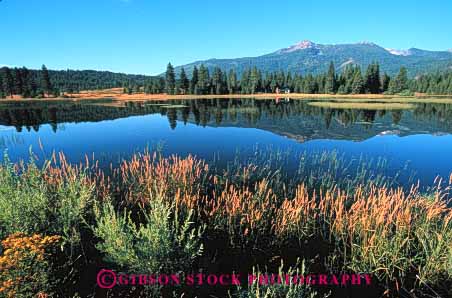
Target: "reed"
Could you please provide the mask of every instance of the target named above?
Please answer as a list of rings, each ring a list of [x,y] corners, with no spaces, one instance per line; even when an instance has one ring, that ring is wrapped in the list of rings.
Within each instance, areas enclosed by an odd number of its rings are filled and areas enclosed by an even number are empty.
[[[306,244],[316,238],[328,244],[328,251],[321,250],[324,271],[349,271],[371,273],[383,288],[397,293],[404,290],[425,294],[434,291],[449,294],[452,281],[452,209],[446,199],[451,190],[452,174],[446,182],[438,180],[435,187],[424,194],[416,184],[407,190],[397,185],[396,180],[371,169],[385,169],[385,160],[375,160],[376,166],[359,159],[350,161],[335,153],[301,153],[298,165],[291,172],[287,170],[292,155],[274,151],[271,158],[257,151],[254,156],[245,161],[237,159],[224,170],[191,156],[183,158],[174,155],[165,158],[156,153],[146,152],[138,154],[105,172],[94,159],[87,159],[79,165],[70,165],[63,154],[55,155],[39,169],[33,162],[14,164],[6,161],[0,168],[0,235],[2,239],[13,233],[60,235],[66,245],[73,247],[80,243],[87,248],[102,254],[107,262],[122,270],[154,270],[203,269],[210,256],[234,250],[253,258],[258,254],[285,260],[288,256],[280,253],[288,245],[303,256]],[[226,240],[225,245],[220,248],[215,245],[219,235]],[[95,237],[87,239],[83,232],[88,227]]]

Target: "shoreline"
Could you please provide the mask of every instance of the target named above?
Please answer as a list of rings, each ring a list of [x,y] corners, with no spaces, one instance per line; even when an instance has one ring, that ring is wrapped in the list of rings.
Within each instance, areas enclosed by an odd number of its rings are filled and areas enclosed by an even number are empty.
[[[405,96],[378,94],[348,94],[344,95],[336,94],[309,94],[299,93],[281,94],[269,93],[247,94],[197,95],[182,95],[150,94],[141,93],[131,94],[124,94],[121,88],[114,88],[105,90],[94,90],[82,91],[76,94],[68,94],[62,97],[40,98],[22,98],[18,97],[1,99],[0,103],[9,103],[42,101],[46,102],[61,101],[86,101],[90,100],[97,101],[109,99],[117,102],[126,101],[155,101],[178,100],[207,99],[241,99],[245,98],[264,99],[283,99],[287,98],[300,100],[354,102],[363,102],[370,103],[374,102],[383,103],[452,103],[452,95],[437,95],[417,94],[413,96]]]

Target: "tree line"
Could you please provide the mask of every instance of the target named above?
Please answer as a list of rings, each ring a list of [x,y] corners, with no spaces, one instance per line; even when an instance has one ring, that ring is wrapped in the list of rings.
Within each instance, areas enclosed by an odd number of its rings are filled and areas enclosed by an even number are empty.
[[[272,93],[286,91],[298,93],[317,94],[398,94],[407,95],[417,92],[436,94],[452,94],[452,72],[423,75],[413,79],[408,78],[406,68],[402,67],[397,75],[391,77],[386,73],[380,74],[380,65],[376,62],[369,65],[364,73],[359,65],[348,64],[339,74],[337,71],[332,61],[327,72],[316,75],[309,74],[304,76],[288,72],[280,71],[263,74],[257,67],[245,69],[240,79],[232,68],[227,74],[219,68],[213,68],[212,76],[204,65],[200,65],[199,70],[195,65],[191,78],[188,78],[183,67],[177,79],[174,68],[169,62],[164,78],[154,82],[152,86],[144,87],[145,93],[192,94],[241,94]]]
[[[38,95],[44,96],[45,92],[48,94],[53,91],[52,85],[50,81],[50,77],[47,69],[43,64],[41,78],[40,76],[41,81],[39,82],[36,78],[31,72],[31,71],[24,67],[11,69],[7,67],[3,67],[0,72],[0,97],[3,98],[7,96],[20,95],[24,97],[38,97]]]
[[[24,67],[20,68],[14,68],[4,67],[0,68],[0,98],[10,97],[13,95],[20,95],[27,98],[59,96],[63,93],[77,93],[83,90],[93,90],[115,88],[122,88],[130,84],[140,86],[144,86],[147,81],[156,78],[150,76],[125,74],[106,71],[84,70],[48,70],[44,64],[40,70],[32,70]]]
[[[328,69],[325,73],[302,75],[295,73],[280,71],[268,73],[264,73],[255,67],[245,69],[240,78],[233,68],[228,73],[218,68],[210,70],[203,65],[194,67],[190,77],[182,67],[177,77],[174,68],[169,62],[164,76],[131,75],[101,71],[77,71],[73,70],[61,71],[55,71],[49,70],[43,65],[41,70],[30,70],[24,67],[20,68],[12,68],[4,67],[0,69],[0,98],[11,97],[16,94],[27,98],[59,96],[63,93],[76,93],[82,90],[90,90],[114,88],[123,88],[124,93],[137,93],[156,94],[160,93],[201,95],[206,94],[243,94],[272,93],[289,91],[297,93],[320,94],[393,94],[409,95],[415,92],[433,94],[452,94],[452,72],[440,72],[423,75],[409,79],[406,70],[403,66],[397,75],[391,76],[386,73],[381,74],[379,64],[375,62],[369,65],[364,72],[360,66],[350,64],[346,66],[339,73],[331,61]]]

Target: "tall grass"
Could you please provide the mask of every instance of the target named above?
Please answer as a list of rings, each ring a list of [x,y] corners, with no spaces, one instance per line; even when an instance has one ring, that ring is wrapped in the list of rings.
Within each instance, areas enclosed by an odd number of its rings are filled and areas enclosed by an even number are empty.
[[[254,278],[247,290],[240,286],[238,286],[238,291],[233,295],[229,295],[230,298],[310,298],[321,297],[325,298],[330,296],[326,294],[321,295],[317,292],[309,285],[298,284],[293,282],[287,283],[284,279],[280,283],[270,284],[265,282],[267,277],[276,274],[281,277],[290,276],[303,276],[309,273],[308,269],[304,261],[301,264],[284,270],[284,265],[282,262],[277,272],[262,272],[255,267],[250,274]]]
[[[67,247],[80,247],[103,257],[103,261],[113,268],[128,272],[139,271],[150,272],[201,270],[234,270],[249,271],[256,267],[268,264],[271,270],[278,269],[277,263],[282,260],[294,267],[296,256],[307,259],[318,256],[316,270],[331,272],[353,271],[372,274],[383,289],[397,293],[404,290],[424,294],[436,292],[449,295],[452,282],[452,210],[445,198],[450,191],[442,182],[427,194],[422,193],[416,185],[407,190],[396,185],[395,180],[384,176],[385,161],[377,160],[375,166],[358,159],[351,163],[335,153],[301,154],[300,163],[288,175],[289,155],[271,153],[273,157],[258,154],[245,161],[237,159],[224,170],[191,156],[181,158],[177,156],[163,157],[157,153],[145,152],[122,162],[118,167],[105,172],[96,164],[87,161],[81,165],[70,165],[62,155],[56,156],[40,169],[33,163],[12,164],[6,161],[0,168],[0,235],[2,239],[15,232],[61,235]],[[246,292],[249,297],[276,297],[281,289],[273,288],[260,289],[254,285]],[[89,262],[96,262],[98,256],[85,255]],[[299,297],[285,292],[285,297]],[[448,182],[452,185],[452,174]]]

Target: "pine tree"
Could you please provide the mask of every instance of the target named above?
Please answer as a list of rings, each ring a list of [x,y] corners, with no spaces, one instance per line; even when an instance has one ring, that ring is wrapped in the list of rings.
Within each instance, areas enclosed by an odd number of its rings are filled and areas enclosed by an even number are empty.
[[[18,95],[23,95],[23,84],[22,75],[20,69],[16,68],[14,68],[13,73],[14,73],[13,77],[14,81],[14,93]]]
[[[296,74],[292,81],[292,85],[291,90],[296,93],[301,93],[302,91],[302,77],[298,74]]]
[[[208,69],[203,65],[201,65],[198,72],[198,81],[197,85],[199,94],[208,94],[210,90],[210,78]]]
[[[294,88],[293,84],[293,80],[292,75],[290,71],[288,71],[285,82],[285,87],[290,89],[292,92]]]
[[[347,94],[346,88],[345,85],[341,84],[338,89],[337,93],[340,94]]]
[[[407,71],[405,67],[401,67],[399,72],[397,76],[389,82],[388,92],[392,94],[395,94],[400,93],[408,88],[408,84]]]
[[[330,94],[334,94],[336,91],[336,79],[334,63],[332,61],[330,64],[326,78],[325,85],[325,93]]]
[[[276,74],[276,78],[277,86],[280,88],[284,87],[286,77],[284,71],[281,71]]]
[[[198,80],[198,70],[196,66],[194,66],[192,74],[192,77],[190,83],[190,93],[193,94],[198,94],[197,88]]]
[[[380,93],[381,89],[379,67],[378,63],[373,63],[368,66],[365,76],[365,91],[369,93],[376,94]]]
[[[238,88],[237,87],[237,76],[234,69],[232,69],[229,71],[228,78],[228,90],[230,94],[232,94],[236,92]]]
[[[241,76],[240,83],[241,89],[241,93],[243,94],[247,94],[251,93],[250,82],[251,71],[249,69],[245,69]]]
[[[3,87],[4,89],[3,82],[3,75],[0,71],[0,99],[6,98],[5,97],[5,93]]]
[[[31,80],[29,71],[27,68],[23,67],[20,71],[21,72],[21,76],[23,87],[23,91],[22,93],[23,97],[32,97],[32,88],[30,80]]]
[[[318,93],[318,86],[316,83],[316,81],[312,74],[308,74],[305,78],[305,80],[303,86],[303,92],[309,94],[313,94]]]
[[[355,66],[351,64],[349,64],[345,69],[344,73],[345,83],[345,90],[346,94],[350,94],[352,91],[352,86],[354,81],[355,75],[359,68],[359,66]]]
[[[53,89],[52,86],[50,78],[49,73],[45,65],[42,65],[41,74],[42,85],[43,91],[47,93],[49,95]]]
[[[213,93],[218,95],[223,93],[223,81],[222,83],[223,75],[221,69],[218,67],[217,66],[214,70],[212,77],[212,81]]]
[[[275,93],[277,88],[279,87],[277,82],[276,77],[275,75],[272,75],[271,78],[269,85],[270,89],[272,93]]]
[[[382,78],[381,85],[381,91],[384,92],[388,91],[390,80],[391,80],[390,76],[386,73],[385,72]]]
[[[398,85],[401,90],[402,91],[406,89],[408,89],[408,83],[407,70],[405,67],[401,67],[399,73],[396,78]]]
[[[3,70],[3,89],[6,97],[6,95],[8,95],[12,97],[14,93],[14,80],[10,70],[8,67],[4,67]]]
[[[271,93],[272,92],[271,87],[270,87],[273,76],[271,73],[267,72],[264,79],[263,84],[264,92],[269,93]]]
[[[253,94],[258,91],[259,84],[260,82],[259,73],[256,67],[254,67],[250,73],[249,80],[249,93]]]
[[[170,95],[174,94],[175,90],[175,75],[173,65],[172,67],[171,63],[168,63],[165,78],[165,89],[166,93]]]
[[[186,75],[184,68],[182,68],[180,74],[179,85],[179,89],[180,89],[182,94],[185,94],[189,92],[189,81]]]
[[[352,86],[352,90],[351,90],[353,94],[360,94],[364,92],[364,81],[361,74],[361,70],[358,68],[355,73],[355,74]]]
[[[222,87],[221,94],[227,94],[228,92],[228,79],[226,73],[227,72],[222,72],[222,80],[221,78]]]

